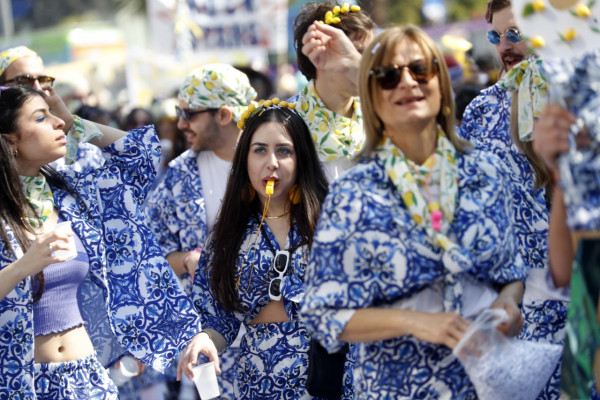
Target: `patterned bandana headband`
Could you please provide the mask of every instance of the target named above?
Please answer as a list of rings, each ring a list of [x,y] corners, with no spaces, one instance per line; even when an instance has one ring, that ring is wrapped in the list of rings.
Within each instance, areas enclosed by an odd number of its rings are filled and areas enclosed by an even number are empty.
[[[251,103],[247,108],[241,115],[237,125],[240,130],[244,129],[247,121],[249,119],[255,115],[261,115],[267,108],[276,107],[286,107],[290,109],[295,109],[296,105],[295,103],[290,103],[283,101],[278,98],[274,98],[270,100],[260,100],[257,104]]]
[[[26,57],[39,57],[36,52],[24,46],[19,46],[17,47],[11,48],[4,51],[0,52],[0,76],[2,76],[7,68],[15,61],[21,58]]]
[[[341,22],[341,16],[349,12],[360,12],[361,10],[360,6],[356,5],[351,6],[347,3],[345,3],[341,6],[336,6],[330,11],[325,14],[324,21],[318,21],[329,25],[333,24],[337,24]]]
[[[231,109],[234,120],[238,121],[243,111],[251,102],[256,97],[256,92],[251,86],[247,75],[231,66],[226,64],[208,64],[198,68],[188,75],[180,89],[178,95],[178,99],[186,103],[190,109],[194,110],[201,107],[218,109],[225,106]]]

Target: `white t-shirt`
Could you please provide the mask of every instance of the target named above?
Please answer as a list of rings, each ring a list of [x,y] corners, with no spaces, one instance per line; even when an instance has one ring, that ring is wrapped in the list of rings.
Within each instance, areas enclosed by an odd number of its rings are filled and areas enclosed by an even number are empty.
[[[232,162],[221,159],[212,151],[201,151],[198,155],[197,160],[204,199],[207,218],[206,222],[209,233],[213,227],[226,189],[227,182],[231,168]]]

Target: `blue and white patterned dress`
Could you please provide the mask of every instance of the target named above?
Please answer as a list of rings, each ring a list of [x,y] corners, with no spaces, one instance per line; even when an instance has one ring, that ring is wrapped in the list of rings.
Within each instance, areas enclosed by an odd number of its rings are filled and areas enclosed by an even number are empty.
[[[472,269],[452,276],[442,262],[443,252],[413,220],[386,170],[377,158],[362,161],[332,184],[324,204],[313,242],[305,283],[306,293],[301,315],[312,334],[331,352],[344,344],[337,339],[356,310],[371,307],[411,309],[428,312],[457,311],[467,317],[472,317],[492,304],[497,295],[492,286],[524,278],[525,274],[522,260],[518,254],[510,220],[511,204],[505,190],[505,177],[494,165],[493,157],[476,152],[457,157],[459,187],[457,207],[448,237],[461,247],[472,262]],[[410,399],[421,398],[452,399],[475,399],[475,391],[460,363],[446,346],[422,342],[411,335],[393,339],[356,344],[356,366],[354,371],[355,399]],[[449,311],[443,307],[452,281],[460,282],[461,291],[451,293],[455,300]]]
[[[278,276],[272,267],[274,251],[280,250],[278,243],[267,224],[263,224],[258,240],[253,247],[260,221],[252,217],[244,234],[237,260],[236,278],[241,274],[238,292],[243,312],[232,312],[224,310],[218,303],[210,288],[210,271],[214,242],[210,242],[202,253],[195,277],[192,297],[201,319],[203,329],[214,329],[222,335],[230,346],[243,323],[247,331],[240,344],[237,379],[234,386],[236,399],[305,399],[312,398],[306,391],[308,356],[310,337],[299,317],[299,303],[304,295],[303,283],[306,267],[307,249],[304,245],[293,251],[287,273],[282,280],[281,289],[283,304],[290,321],[282,323],[272,323],[253,325],[249,324],[271,300],[268,293],[269,284],[271,279]],[[286,249],[294,248],[300,241],[295,225],[289,232],[286,243]]]
[[[106,367],[128,352],[145,363],[162,372],[199,330],[199,319],[188,296],[184,293],[150,230],[146,225],[141,207],[154,176],[160,150],[154,128],[146,127],[129,133],[126,137],[103,149],[105,160],[103,167],[97,170],[63,171],[65,179],[79,193],[79,200],[64,191],[53,188],[55,204],[64,219],[71,221],[73,230],[81,239],[90,260],[90,272],[81,290],[80,300],[82,315],[99,360]],[[33,368],[34,362],[34,340],[31,278],[25,278],[0,303],[0,398],[35,399]],[[0,250],[0,269],[13,262],[15,258],[5,245]],[[10,229],[6,226],[13,247],[19,255],[23,253]]]
[[[495,85],[486,89],[467,106],[459,132],[462,137],[470,141],[475,148],[494,154],[499,157],[508,173],[514,206],[513,216],[521,255],[529,269],[522,309],[525,319],[524,329],[519,337],[528,340],[564,344],[566,316],[569,295],[568,290],[558,290],[553,284],[548,264],[548,230],[549,212],[545,197],[545,188],[534,189],[535,174],[525,155],[517,147],[510,135],[510,114],[512,99],[512,94]],[[539,397],[541,399],[556,399],[559,395],[560,365],[558,365],[549,383]]]

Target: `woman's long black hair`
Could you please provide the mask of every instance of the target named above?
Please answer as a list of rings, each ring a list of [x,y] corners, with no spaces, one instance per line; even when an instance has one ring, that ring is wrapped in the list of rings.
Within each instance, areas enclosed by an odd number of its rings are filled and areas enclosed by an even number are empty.
[[[20,183],[16,156],[9,140],[5,135],[14,133],[19,139],[19,129],[17,122],[22,107],[26,101],[35,96],[44,97],[42,93],[35,89],[23,86],[14,86],[0,89],[0,166],[0,219],[6,223],[0,223],[0,239],[6,249],[12,253],[13,257],[17,257],[15,249],[12,247],[5,224],[9,226],[21,249],[25,252],[29,249],[31,242],[30,237],[36,233],[27,221],[23,219],[23,215],[37,215],[25,196]],[[51,187],[65,190],[70,193],[76,195],[63,179],[58,172],[47,164],[40,171],[46,178]],[[39,272],[38,276],[40,284],[39,289],[35,296],[35,300],[39,299],[43,290],[43,273]]]
[[[290,218],[296,225],[300,235],[309,246],[320,214],[321,204],[327,193],[327,181],[321,167],[308,127],[302,118],[293,110],[283,107],[271,107],[255,114],[247,122],[237,146],[226,190],[214,232],[214,254],[211,266],[211,288],[222,308],[233,311],[242,311],[236,287],[236,265],[240,247],[250,219],[254,215],[261,216],[262,208],[258,195],[249,203],[242,201],[242,193],[248,193],[249,180],[247,165],[252,137],[257,128],[264,123],[273,122],[281,124],[290,136],[297,156],[296,170],[297,174],[296,184],[301,188],[301,201],[291,207]]]

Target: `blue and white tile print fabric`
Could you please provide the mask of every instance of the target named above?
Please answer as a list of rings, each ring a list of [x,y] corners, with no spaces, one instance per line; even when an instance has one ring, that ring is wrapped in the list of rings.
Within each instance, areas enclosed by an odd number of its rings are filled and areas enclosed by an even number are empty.
[[[600,79],[600,50],[596,50],[580,57],[572,59],[548,60],[542,65],[548,78],[551,100],[563,104],[568,104],[568,109],[577,116],[577,121],[570,133],[571,150],[558,159],[561,176],[560,184],[565,196],[565,201],[567,212],[567,222],[573,230],[600,230],[600,116],[598,112],[600,108],[600,91],[597,86]],[[575,143],[575,136],[584,125],[591,139],[590,148],[577,150]]]
[[[164,178],[150,195],[145,207],[145,211],[149,227],[157,238],[160,246],[167,255],[175,251],[191,251],[197,248],[203,248],[208,232],[206,221],[207,218],[203,190],[197,161],[198,153],[191,150],[188,150],[169,163],[169,167]],[[236,362],[235,357],[236,351],[228,350],[221,355],[221,366],[222,372],[218,377],[223,399],[233,397],[233,384],[232,373],[226,370]],[[189,273],[179,277],[187,293],[191,293],[192,282]]]
[[[243,313],[226,311],[219,305],[210,288],[210,267],[214,243],[209,240],[205,249],[202,253],[195,277],[192,298],[200,316],[203,329],[213,329],[223,335],[229,346],[233,342],[242,323],[247,329],[240,346],[239,363],[235,388],[235,398],[245,398],[258,399],[268,398],[305,399],[307,395],[305,389],[293,391],[287,390],[288,380],[305,383],[309,342],[303,325],[299,320],[299,303],[304,294],[303,282],[306,266],[307,248],[303,245],[291,254],[288,272],[282,280],[281,287],[282,298],[285,310],[291,322],[284,324],[264,324],[257,326],[249,324],[271,300],[268,293],[268,287],[271,279],[278,276],[272,269],[274,255],[273,250],[281,249],[267,224],[263,224],[263,229],[255,245],[254,244],[260,221],[252,217],[245,232],[238,255],[236,278],[241,274],[238,292]],[[287,236],[286,250],[300,242],[295,225]],[[264,351],[263,347],[273,345],[272,353]]]
[[[119,396],[117,388],[109,376],[107,371],[97,360],[93,355],[80,360],[57,363],[48,363],[34,364],[36,394],[38,400],[75,399],[104,400],[118,400]]]
[[[239,371],[235,389],[236,399],[309,399],[313,398],[306,392],[306,387],[308,360],[308,349],[310,341],[310,337],[303,323],[298,320],[288,322],[250,325],[240,344]],[[255,380],[260,376],[259,383]]]
[[[427,288],[444,282],[450,275],[443,263],[444,252],[429,239],[424,229],[415,224],[393,183],[378,158],[361,162],[332,184],[324,204],[313,242],[305,283],[306,291],[302,314],[309,331],[330,351],[339,349],[342,344],[337,338],[356,310],[369,307],[389,307],[395,303],[410,299]],[[511,202],[505,189],[507,177],[495,166],[495,157],[474,151],[457,157],[459,194],[455,216],[450,229],[453,238],[471,258],[473,269],[457,274],[481,285],[501,284],[524,278],[525,273],[523,262],[516,249],[517,245],[510,220]],[[367,343],[357,343],[356,364],[354,371],[355,399],[475,398],[474,390],[460,364],[447,347],[421,342],[410,335],[393,339]],[[456,293],[453,311],[461,308],[464,293]],[[441,296],[438,308],[442,309]]]
[[[547,244],[549,212],[545,197],[545,189],[534,190],[535,175],[528,160],[519,150],[510,136],[510,114],[512,98],[511,93],[495,85],[486,89],[467,106],[459,132],[462,137],[470,141],[476,149],[492,153],[499,157],[510,178],[510,186],[514,207],[512,214],[518,238],[520,252],[528,268],[543,271],[534,273],[530,271],[525,290],[524,302],[522,310],[525,320],[524,328],[519,337],[528,340],[563,344],[568,294],[557,290],[551,280],[548,264],[548,249]],[[560,371],[553,375],[550,383],[539,398],[551,398],[558,390]]]
[[[197,162],[198,153],[191,150],[188,150],[169,163],[169,168],[164,179],[149,197],[146,207],[146,214],[148,223],[166,255],[176,251],[189,251],[203,247],[207,235],[206,212],[203,192]]]
[[[177,353],[183,349],[199,329],[199,319],[189,298],[183,291],[146,223],[140,208],[153,179],[160,149],[156,133],[152,126],[132,131],[124,138],[103,149],[105,160],[103,167],[96,170],[64,171],[64,176],[68,183],[78,191],[79,199],[63,191],[53,188],[56,206],[64,218],[71,221],[73,229],[81,239],[90,259],[90,272],[81,291],[80,303],[86,327],[102,365],[109,365],[127,351],[159,371],[163,371]],[[31,282],[27,277],[0,302],[0,399],[17,393],[23,398],[34,398],[33,373],[33,328]],[[16,259],[5,245],[0,250],[0,267],[4,268]],[[20,255],[20,249],[10,229],[6,226],[11,244]]]
[[[525,155],[521,153],[510,137],[510,125],[511,93],[495,85],[486,89],[468,105],[465,111],[459,133],[463,138],[471,142],[475,149],[490,152],[500,158],[507,170],[513,192],[514,212],[514,224],[516,228],[522,257],[530,268],[544,268],[547,263],[547,238],[549,212],[545,199],[545,189],[534,190],[534,173]]]

